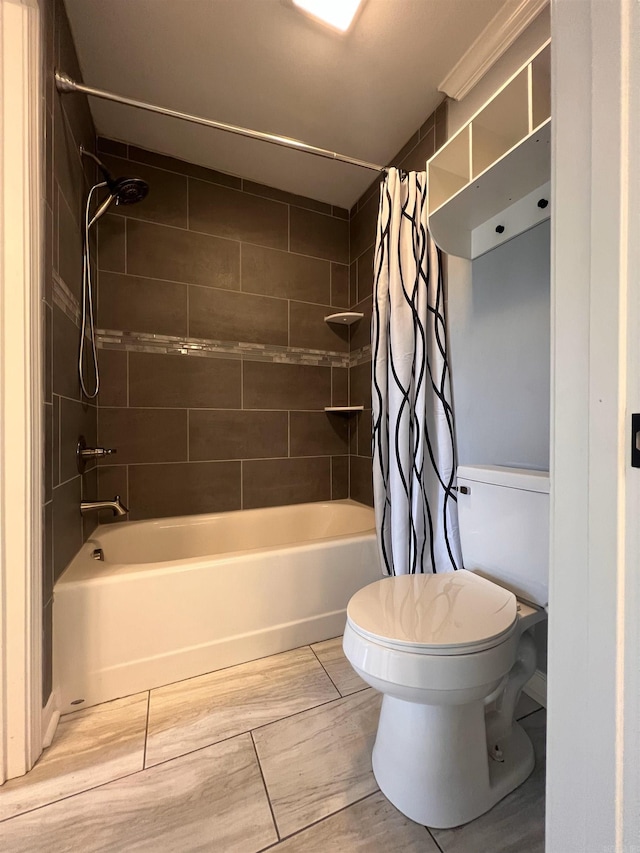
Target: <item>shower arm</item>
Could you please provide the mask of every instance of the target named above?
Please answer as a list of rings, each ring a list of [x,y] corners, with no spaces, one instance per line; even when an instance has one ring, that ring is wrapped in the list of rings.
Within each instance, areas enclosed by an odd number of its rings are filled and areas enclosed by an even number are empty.
[[[219,122],[199,116],[181,112],[125,97],[76,82],[65,73],[55,70],[55,81],[57,89],[61,94],[78,92],[94,97],[178,119],[284,147],[290,148],[327,159],[342,162],[381,173],[387,171],[387,167],[354,158],[311,145],[295,139]]]

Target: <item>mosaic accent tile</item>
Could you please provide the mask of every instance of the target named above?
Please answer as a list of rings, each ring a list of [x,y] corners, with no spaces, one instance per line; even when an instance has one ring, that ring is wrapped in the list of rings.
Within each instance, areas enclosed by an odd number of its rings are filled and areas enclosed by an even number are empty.
[[[211,358],[229,358],[250,361],[297,364],[346,368],[353,367],[371,360],[371,346],[367,345],[350,353],[335,351],[236,341],[213,340],[184,336],[175,336],[150,333],[103,329],[96,329],[96,343],[98,348],[129,352],[168,353]],[[77,300],[62,280],[54,272],[53,283],[53,300],[55,305],[78,326],[80,322],[81,311]]]
[[[223,357],[265,362],[274,362],[334,367],[349,367],[349,355],[344,353],[243,342],[210,340],[204,339],[151,334],[124,332],[113,330],[96,330],[97,347],[108,349],[122,349],[127,351],[140,352],[170,353],[206,357]]]
[[[54,271],[52,275],[53,279],[53,299],[54,303],[70,319],[77,325],[79,325],[81,315],[80,306],[76,298],[60,277]]]
[[[354,367],[371,361],[372,357],[371,345],[367,344],[361,348],[350,353],[349,367]]]

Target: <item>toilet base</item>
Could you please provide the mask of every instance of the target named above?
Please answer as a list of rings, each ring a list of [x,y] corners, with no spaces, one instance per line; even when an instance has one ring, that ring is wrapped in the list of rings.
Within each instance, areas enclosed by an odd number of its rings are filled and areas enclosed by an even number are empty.
[[[482,701],[461,705],[440,706],[419,704],[384,695],[372,761],[374,775],[382,792],[397,809],[417,823],[435,828],[451,828],[469,822],[489,810],[500,800],[526,780],[534,768],[534,754],[532,744],[524,731],[516,722],[499,744],[503,759],[500,763],[489,757],[486,740],[485,707]]]

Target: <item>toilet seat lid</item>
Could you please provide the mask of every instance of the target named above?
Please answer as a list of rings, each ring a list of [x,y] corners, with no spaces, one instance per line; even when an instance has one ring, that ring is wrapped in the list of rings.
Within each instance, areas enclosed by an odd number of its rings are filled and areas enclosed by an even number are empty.
[[[404,575],[385,578],[361,589],[350,600],[347,611],[348,622],[356,632],[381,644],[399,647],[407,651],[429,654],[462,654],[493,647],[501,642],[510,634],[517,620],[517,599],[513,593],[467,570],[460,570],[452,573]]]

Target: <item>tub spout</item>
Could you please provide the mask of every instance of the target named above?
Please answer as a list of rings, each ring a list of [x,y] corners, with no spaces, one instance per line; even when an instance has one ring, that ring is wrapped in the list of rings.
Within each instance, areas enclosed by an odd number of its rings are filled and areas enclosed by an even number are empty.
[[[81,501],[80,508],[81,514],[86,514],[90,512],[99,511],[105,509],[111,509],[115,516],[124,516],[129,512],[128,508],[122,503],[119,495],[116,495],[114,499],[112,500]]]

